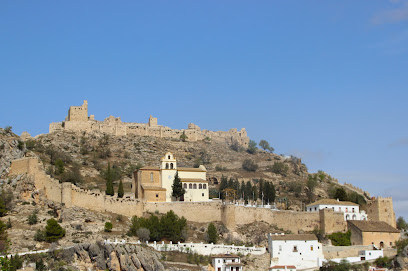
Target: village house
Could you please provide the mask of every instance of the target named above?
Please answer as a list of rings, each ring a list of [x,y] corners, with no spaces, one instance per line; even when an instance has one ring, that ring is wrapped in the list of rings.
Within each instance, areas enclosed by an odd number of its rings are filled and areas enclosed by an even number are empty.
[[[212,266],[214,271],[242,271],[243,269],[243,265],[240,260],[240,256],[234,256],[229,254],[226,254],[222,255],[212,256]]]
[[[178,167],[176,158],[170,151],[161,158],[160,167],[144,167],[134,172],[132,188],[132,192],[135,198],[150,202],[169,202],[177,200],[172,195],[172,187],[176,173],[178,173],[179,178],[181,179],[182,185],[186,192],[180,200],[190,202],[205,201],[209,201],[209,191],[208,182],[206,179],[206,169],[202,164],[197,168],[192,168]]]
[[[347,220],[367,220],[367,215],[365,211],[359,211],[359,205],[355,203],[347,201],[341,201],[334,199],[322,199],[317,201],[306,206],[307,212],[317,212],[322,209],[331,209],[335,212],[340,212],[344,214],[344,218],[347,222]]]
[[[374,245],[380,248],[390,248],[394,246],[396,241],[400,239],[400,231],[385,222],[381,221],[348,221],[348,228],[351,232],[351,245]]]
[[[324,259],[322,247],[322,244],[318,242],[317,237],[313,234],[285,234],[268,234],[268,246],[271,259],[271,267],[278,266],[294,266],[298,269],[301,269],[319,267]]]

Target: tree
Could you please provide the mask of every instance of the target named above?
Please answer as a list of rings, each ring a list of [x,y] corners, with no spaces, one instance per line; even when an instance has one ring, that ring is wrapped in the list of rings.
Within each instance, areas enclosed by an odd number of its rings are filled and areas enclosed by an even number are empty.
[[[186,192],[182,185],[181,180],[178,175],[178,172],[176,172],[172,187],[172,196],[176,198],[176,200],[180,199]]]
[[[309,190],[309,191],[313,193],[318,183],[317,184],[316,176],[309,175],[308,182],[307,180],[306,186]]]
[[[258,166],[255,162],[254,160],[250,159],[245,159],[242,164],[242,168],[247,171],[255,172],[258,168]]]
[[[37,224],[38,220],[37,214],[38,212],[36,209],[33,213],[28,216],[28,224],[31,225]]]
[[[218,235],[217,230],[214,224],[211,222],[208,226],[207,230],[208,242],[216,244],[218,239]]]
[[[268,167],[270,171],[271,171],[276,174],[283,175],[281,176],[286,176],[289,170],[289,166],[281,162],[276,162],[270,167]]]
[[[408,227],[408,225],[402,216],[400,216],[397,220],[396,224],[398,229],[407,229]]]
[[[184,130],[181,136],[180,134],[180,141],[181,139],[184,143],[188,138],[187,135],[186,135]]]
[[[48,242],[54,242],[60,239],[65,236],[65,229],[63,229],[55,219],[51,218],[52,219],[47,220],[47,225],[45,229],[45,240]]]
[[[108,167],[105,175],[106,185],[106,195],[114,196],[113,180],[111,168],[110,163],[108,163]]]
[[[273,153],[274,149],[275,148],[271,147],[267,141],[262,139],[259,143],[259,146],[264,150],[266,150],[272,153]]]
[[[342,201],[347,201],[347,193],[344,188],[337,188],[334,195],[334,198],[339,200]]]
[[[56,169],[55,170],[55,174],[59,175],[63,173],[64,173],[65,169],[64,167],[64,163],[62,159],[57,159],[55,162]]]
[[[248,146],[247,152],[251,154],[255,154],[257,150],[257,143],[255,141],[251,140],[250,139]]]
[[[139,228],[136,233],[136,234],[138,237],[140,241],[145,242],[150,240],[150,230],[146,228]]]
[[[0,197],[0,217],[2,217],[6,215],[8,211],[5,205],[5,203],[2,197]]]
[[[124,190],[122,180],[120,180],[119,185],[118,192],[118,196],[119,198],[123,198],[124,194]]]
[[[336,232],[326,236],[329,238],[334,246],[350,246],[351,244],[350,238],[351,236],[351,232],[349,231],[345,232],[347,233],[340,232]]]
[[[113,227],[113,226],[111,222],[105,222],[104,229],[105,232],[111,232]]]

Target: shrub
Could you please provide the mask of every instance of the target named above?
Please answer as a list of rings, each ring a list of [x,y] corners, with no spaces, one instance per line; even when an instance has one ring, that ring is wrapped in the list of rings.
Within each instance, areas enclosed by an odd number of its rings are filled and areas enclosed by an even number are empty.
[[[6,133],[7,134],[13,133],[12,132],[12,127],[10,126],[6,126],[4,129],[4,130]]]
[[[231,149],[237,152],[243,151],[242,150],[242,148],[237,140],[233,140],[231,145],[230,146]]]
[[[245,159],[242,164],[242,168],[247,171],[254,172],[258,169],[258,165],[256,164],[254,160],[250,159]]]
[[[184,143],[188,138],[184,131],[183,132],[181,136],[180,134],[180,141],[181,139]]]
[[[326,236],[333,242],[331,243],[335,246],[350,246],[351,244],[350,238],[351,236],[351,232],[349,231],[345,232],[347,233],[337,232],[336,232]]]
[[[45,240],[48,242],[54,242],[60,239],[65,236],[65,229],[63,229],[55,219],[51,218],[52,219],[47,220],[47,225],[45,229]]]
[[[37,215],[38,211],[36,209],[33,213],[28,216],[28,223],[29,225],[33,225],[38,223],[38,219]]]
[[[149,229],[145,228],[139,228],[136,232],[136,234],[140,241],[145,242],[150,240],[150,233]]]
[[[251,140],[250,139],[248,146],[247,152],[251,154],[255,154],[257,150],[257,143],[255,141]]]
[[[220,166],[222,165],[216,165],[215,170],[218,171],[225,171],[228,169],[225,167]]]
[[[18,149],[22,151],[23,149],[24,151],[24,147],[25,145],[23,141],[19,140],[18,143],[17,148],[18,146]]]
[[[392,268],[392,262],[391,264],[392,259],[389,259],[386,255],[385,257],[381,257],[377,258],[374,262],[377,267],[384,268]]]
[[[289,170],[289,166],[281,162],[276,162],[270,167],[268,167],[269,170],[274,173],[277,174],[284,176],[286,176]]]
[[[45,241],[45,232],[42,230],[38,229],[35,234],[34,236],[34,240],[37,241],[41,242],[44,241]]]
[[[112,223],[110,222],[106,222],[104,227],[104,231],[107,232],[111,232],[113,227]]]

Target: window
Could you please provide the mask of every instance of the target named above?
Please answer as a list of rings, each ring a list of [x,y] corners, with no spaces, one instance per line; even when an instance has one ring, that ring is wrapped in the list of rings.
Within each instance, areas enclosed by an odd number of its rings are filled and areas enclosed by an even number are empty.
[[[193,189],[197,189],[197,184],[193,184]]]
[[[156,198],[160,197],[158,196],[160,195],[156,194]]]
[[[310,248],[311,251],[313,251],[313,245],[311,245]]]
[[[390,246],[392,246],[392,242],[390,242]]]
[[[150,181],[153,182],[153,173],[150,173]]]
[[[334,207],[332,207],[333,212],[334,211]]]
[[[293,252],[298,252],[298,251],[296,244],[293,248]]]
[[[192,184],[190,182],[189,187],[189,189],[192,189]]]
[[[185,188],[183,189],[187,189],[187,184],[185,182],[183,187]]]
[[[346,206],[346,212],[348,212],[348,208]]]
[[[202,197],[204,197],[204,193],[202,193]]]
[[[199,189],[202,189],[202,184],[199,184]]]
[[[341,207],[339,207],[339,211],[341,211]]]
[[[164,168],[169,169],[169,165],[170,164],[166,163],[166,167]]]
[[[170,169],[173,169],[173,163],[170,163]]]
[[[317,207],[313,208],[316,210],[314,211],[317,211]]]
[[[355,212],[355,208],[352,208],[352,212],[354,213]]]
[[[203,183],[203,189],[206,189],[207,188],[205,183],[204,185]]]
[[[172,156],[168,155],[168,159],[171,159],[171,157]]]

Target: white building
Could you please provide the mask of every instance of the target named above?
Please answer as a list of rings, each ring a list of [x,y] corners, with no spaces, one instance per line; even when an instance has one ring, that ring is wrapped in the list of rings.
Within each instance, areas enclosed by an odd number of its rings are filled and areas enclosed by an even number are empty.
[[[296,266],[290,265],[276,265],[271,267],[267,270],[274,271],[296,271]]]
[[[150,202],[170,202],[176,200],[172,195],[172,187],[176,173],[177,173],[186,192],[180,200],[189,202],[196,201],[209,201],[209,191],[208,182],[206,179],[206,168],[202,165],[197,168],[192,168],[178,167],[176,158],[172,153],[168,152],[161,158],[160,167],[145,167],[141,168],[134,173],[132,188],[132,192],[136,198]]]
[[[324,259],[322,248],[322,244],[318,242],[317,237],[313,234],[268,234],[268,240],[269,250],[271,258],[271,267],[276,266],[294,266],[298,269],[313,268],[319,268]]]
[[[343,212],[345,220],[367,220],[367,215],[365,211],[359,211],[359,205],[352,202],[346,201],[341,201],[333,199],[322,199],[317,201],[306,206],[306,212],[317,212],[322,209],[331,209],[336,212]]]
[[[222,255],[212,256],[212,265],[215,271],[242,271],[243,269],[243,265],[240,261],[240,257],[238,256],[234,256],[229,254],[226,254]]]

